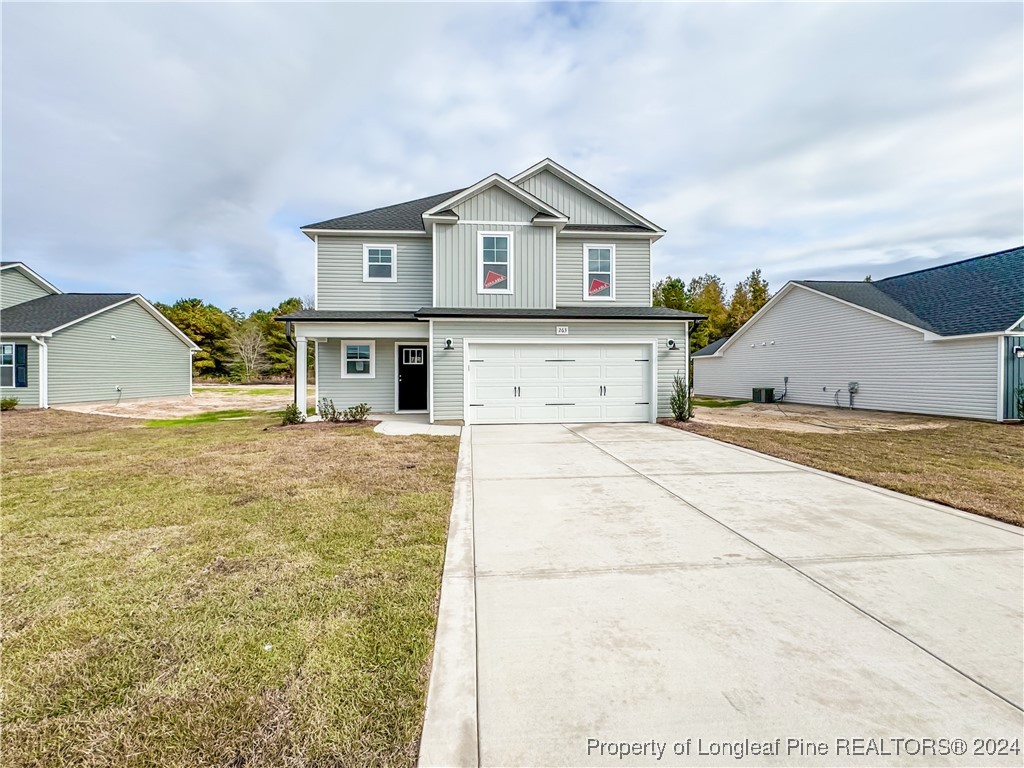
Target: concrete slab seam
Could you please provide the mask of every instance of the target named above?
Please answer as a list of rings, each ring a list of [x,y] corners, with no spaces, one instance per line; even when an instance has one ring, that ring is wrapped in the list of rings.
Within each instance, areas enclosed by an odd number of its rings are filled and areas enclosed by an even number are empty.
[[[886,496],[899,499],[952,516],[960,517],[1024,537],[1024,529],[1014,525],[966,511],[957,509],[924,499],[877,486],[858,480],[777,457],[703,435],[687,432],[688,435],[696,439],[730,447],[742,452],[806,472],[827,477]],[[660,425],[666,430],[681,431],[676,428]]]
[[[666,491],[697,512],[776,560],[863,615],[906,641],[1015,709],[1024,712],[1022,707],[898,630],[887,622],[874,615],[777,554],[772,552],[692,503],[654,479],[635,469],[626,462],[616,457],[608,451],[603,451],[609,456]],[[583,435],[579,435],[600,450],[604,450],[600,445]]]

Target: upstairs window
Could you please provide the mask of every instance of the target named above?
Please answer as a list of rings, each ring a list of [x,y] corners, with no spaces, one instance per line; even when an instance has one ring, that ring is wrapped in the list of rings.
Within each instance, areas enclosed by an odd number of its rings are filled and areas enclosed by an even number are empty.
[[[614,300],[615,278],[615,245],[584,245],[584,300]]]
[[[375,341],[342,341],[342,347],[343,355],[341,377],[354,377],[375,378]]]
[[[397,281],[396,260],[396,245],[383,245],[365,244],[364,249],[364,282],[393,282]]]
[[[512,233],[480,232],[478,236],[478,293],[491,294],[512,294]]]
[[[28,386],[27,375],[27,345],[17,344],[1,344],[0,349],[0,387],[14,387],[23,388]]]

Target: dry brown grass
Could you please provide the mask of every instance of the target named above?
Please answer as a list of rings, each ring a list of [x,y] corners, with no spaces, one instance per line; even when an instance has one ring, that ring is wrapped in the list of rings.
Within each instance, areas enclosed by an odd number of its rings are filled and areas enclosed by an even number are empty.
[[[381,436],[362,428],[335,430],[266,430],[275,416],[152,429],[124,419],[52,411],[3,414],[3,434],[3,761],[6,766],[414,765],[422,717],[457,447],[457,438]]]
[[[835,434],[804,433],[722,426],[693,421],[675,426],[774,456],[1014,524],[1024,524],[1024,425],[951,421],[944,428],[900,431],[850,432]]]

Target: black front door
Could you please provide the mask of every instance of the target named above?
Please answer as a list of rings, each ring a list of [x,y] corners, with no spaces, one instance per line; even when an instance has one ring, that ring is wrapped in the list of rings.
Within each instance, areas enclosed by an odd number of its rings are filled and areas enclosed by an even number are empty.
[[[428,370],[427,349],[425,345],[411,345],[399,344],[397,348],[398,360],[398,410],[405,411],[427,410],[428,404]]]

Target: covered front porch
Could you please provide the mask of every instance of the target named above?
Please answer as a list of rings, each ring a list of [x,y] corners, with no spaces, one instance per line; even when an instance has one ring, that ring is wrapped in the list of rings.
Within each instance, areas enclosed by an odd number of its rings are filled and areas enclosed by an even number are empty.
[[[296,362],[307,359],[309,344],[315,345],[315,402],[308,403],[306,366],[296,363],[295,405],[303,413],[322,399],[330,399],[339,410],[366,402],[375,414],[422,415],[429,418],[430,392],[430,353],[429,322],[409,319],[412,313],[391,313],[387,320],[343,319],[290,320],[290,331],[296,348]]]

